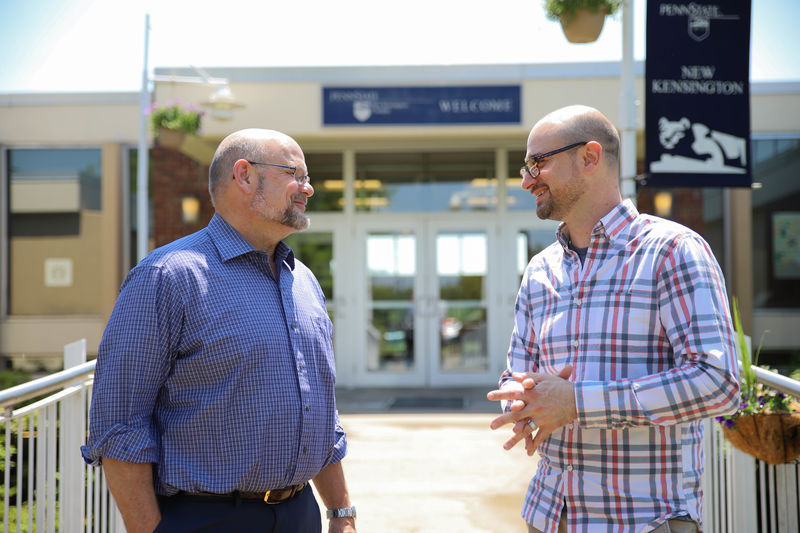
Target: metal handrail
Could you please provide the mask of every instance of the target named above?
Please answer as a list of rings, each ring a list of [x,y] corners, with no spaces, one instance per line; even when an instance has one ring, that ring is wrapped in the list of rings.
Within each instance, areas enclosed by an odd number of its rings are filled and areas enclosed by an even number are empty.
[[[800,398],[800,382],[774,372],[756,366],[752,366],[758,382],[768,386],[785,394]]]
[[[86,376],[94,372],[96,364],[96,359],[82,364],[41,378],[0,391],[0,410],[37,396],[60,388],[65,384]],[[786,394],[800,398],[800,382],[774,372],[755,366],[751,366],[759,382]]]
[[[4,410],[28,399],[59,389],[72,382],[85,377],[93,373],[96,365],[96,360],[92,360],[50,375],[0,391],[0,409]]]

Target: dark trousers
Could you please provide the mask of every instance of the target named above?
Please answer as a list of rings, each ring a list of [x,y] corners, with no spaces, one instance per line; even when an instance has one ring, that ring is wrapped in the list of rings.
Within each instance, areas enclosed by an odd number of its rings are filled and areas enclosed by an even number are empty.
[[[193,532],[214,533],[321,533],[321,514],[311,486],[307,486],[292,499],[279,504],[268,504],[259,500],[194,497],[181,495],[158,498],[163,519],[153,533],[188,533]]]

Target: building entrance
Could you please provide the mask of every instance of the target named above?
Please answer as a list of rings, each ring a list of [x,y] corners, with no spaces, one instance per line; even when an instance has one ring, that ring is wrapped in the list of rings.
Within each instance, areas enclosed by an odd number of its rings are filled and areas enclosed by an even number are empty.
[[[484,384],[496,378],[490,364],[490,317],[493,313],[493,286],[490,274],[494,267],[490,247],[491,224],[479,222],[428,217],[393,218],[392,223],[366,222],[357,233],[359,283],[357,289],[362,304],[356,306],[358,359],[356,381],[365,385],[428,386]]]

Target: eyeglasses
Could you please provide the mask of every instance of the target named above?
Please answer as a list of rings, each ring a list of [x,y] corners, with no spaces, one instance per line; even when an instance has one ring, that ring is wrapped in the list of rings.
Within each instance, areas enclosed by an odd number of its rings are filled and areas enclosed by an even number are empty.
[[[302,186],[310,183],[310,175],[297,176],[297,167],[271,163],[263,162],[259,162],[247,160],[248,163],[255,165],[272,166],[291,170],[294,179],[298,185]]]
[[[538,177],[540,173],[539,164],[544,159],[579,146],[587,145],[589,141],[584,141],[571,144],[566,146],[540,155],[536,155],[525,161],[520,170],[520,174],[524,179],[526,171],[534,179]]]

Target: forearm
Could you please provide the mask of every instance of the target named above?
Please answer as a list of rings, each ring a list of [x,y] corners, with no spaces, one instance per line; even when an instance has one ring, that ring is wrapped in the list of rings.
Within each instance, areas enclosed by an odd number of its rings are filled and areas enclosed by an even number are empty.
[[[343,508],[351,505],[341,462],[337,462],[326,467],[312,480],[316,489],[327,508]]]
[[[346,508],[351,506],[349,495],[341,462],[336,462],[323,469],[312,481],[324,504],[329,509],[342,508]],[[329,531],[355,531],[355,519],[348,517],[332,519]],[[334,526],[333,521],[340,522]]]
[[[151,533],[161,520],[161,515],[156,498],[153,482],[152,463],[129,463],[105,457],[102,460],[103,468],[109,488],[122,516],[128,533]]]

